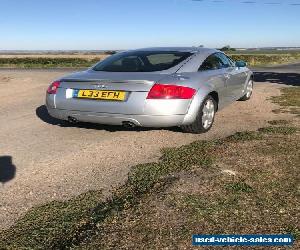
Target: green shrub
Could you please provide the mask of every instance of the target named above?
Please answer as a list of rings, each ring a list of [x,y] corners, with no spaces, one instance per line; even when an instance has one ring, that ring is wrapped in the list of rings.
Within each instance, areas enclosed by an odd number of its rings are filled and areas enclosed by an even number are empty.
[[[89,60],[81,58],[55,58],[33,57],[26,57],[24,58],[0,58],[0,67],[11,67],[32,68],[41,68],[62,67],[88,67],[94,64],[100,60],[96,58]]]
[[[249,66],[263,65],[282,64],[287,63],[298,60],[300,59],[300,54],[233,54],[235,55],[231,55],[231,58],[236,61],[241,60],[247,62]]]

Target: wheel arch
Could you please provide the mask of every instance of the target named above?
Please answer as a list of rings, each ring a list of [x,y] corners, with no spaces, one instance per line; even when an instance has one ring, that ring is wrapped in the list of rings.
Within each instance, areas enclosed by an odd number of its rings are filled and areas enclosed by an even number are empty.
[[[251,79],[253,82],[254,80],[254,73],[251,73],[250,77],[248,78]]]
[[[219,94],[215,91],[213,91],[208,94],[209,95],[216,101],[217,105],[216,109],[218,112],[219,100]]]
[[[216,111],[217,109],[218,111],[219,97],[219,93],[212,89],[205,91],[202,89],[200,89],[194,97],[188,110],[183,121],[182,125],[190,124],[195,121],[196,118],[203,101],[208,96],[212,96],[212,98],[216,101],[217,105]]]

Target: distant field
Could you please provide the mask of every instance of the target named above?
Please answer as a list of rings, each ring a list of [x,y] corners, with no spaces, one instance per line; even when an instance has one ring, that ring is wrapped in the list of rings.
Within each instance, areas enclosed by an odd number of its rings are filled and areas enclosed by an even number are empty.
[[[264,54],[262,55],[269,54],[300,54],[300,49],[298,50],[294,49],[296,50],[242,50],[232,51],[229,53],[234,54],[244,54],[259,55]]]
[[[88,54],[84,53],[80,54],[74,53],[68,54],[64,53],[60,54],[51,54],[47,53],[43,54],[39,53],[34,54],[30,54],[0,54],[0,67],[5,68],[56,68],[69,67],[73,68],[88,67],[105,58],[110,55],[102,53]],[[282,64],[296,62],[300,62],[300,51],[276,51],[271,50],[269,51],[231,51],[227,53],[235,60],[242,60],[247,62],[249,66],[264,66]]]
[[[300,53],[278,54],[240,54],[236,53],[234,54],[230,53],[229,55],[235,60],[242,60],[247,62],[249,66],[263,66],[283,64],[291,63],[300,61]]]
[[[0,67],[5,68],[55,68],[72,67],[70,68],[88,67],[107,57],[110,55],[104,54],[47,54],[43,54],[37,53],[39,54],[0,54]]]
[[[79,57],[67,57],[54,56],[50,57],[14,57],[0,58],[0,67],[5,68],[63,68],[68,67],[72,68],[89,67],[96,63],[104,58],[105,57],[89,57],[85,58]]]

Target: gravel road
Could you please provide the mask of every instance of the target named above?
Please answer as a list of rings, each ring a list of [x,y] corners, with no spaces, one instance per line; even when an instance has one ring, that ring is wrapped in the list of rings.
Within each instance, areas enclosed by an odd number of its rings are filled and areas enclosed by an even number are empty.
[[[134,164],[156,160],[160,155],[160,149],[164,147],[177,146],[196,140],[217,138],[224,137],[238,131],[253,130],[266,125],[268,120],[287,118],[288,114],[281,114],[277,115],[271,112],[276,106],[266,99],[273,95],[278,95],[281,84],[298,85],[300,81],[298,72],[300,67],[296,65],[294,70],[286,66],[282,68],[269,68],[260,70],[256,75],[258,83],[252,99],[247,102],[236,102],[218,113],[212,130],[205,134],[197,135],[182,133],[178,128],[164,129],[139,129],[129,130],[119,127],[86,124],[70,127],[60,125],[59,121],[48,117],[44,104],[45,91],[49,83],[58,77],[70,72],[70,70],[24,70],[0,69],[0,172],[0,207],[0,228],[6,228],[33,206],[39,205],[54,200],[61,200],[66,199],[89,190],[102,189],[104,194],[108,194],[110,189],[125,180],[129,169]]]

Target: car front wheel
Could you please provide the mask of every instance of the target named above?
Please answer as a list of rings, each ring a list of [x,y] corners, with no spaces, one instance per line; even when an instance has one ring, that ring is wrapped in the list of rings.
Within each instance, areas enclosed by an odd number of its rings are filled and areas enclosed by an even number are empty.
[[[213,97],[209,95],[204,99],[204,100],[201,105],[200,109],[195,121],[191,124],[182,126],[183,131],[191,133],[203,133],[209,131],[212,126],[214,121],[215,115],[217,108],[217,104]]]

